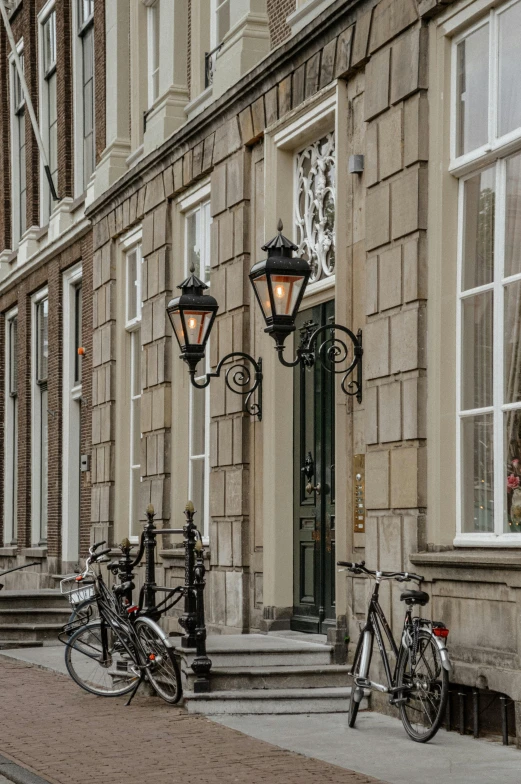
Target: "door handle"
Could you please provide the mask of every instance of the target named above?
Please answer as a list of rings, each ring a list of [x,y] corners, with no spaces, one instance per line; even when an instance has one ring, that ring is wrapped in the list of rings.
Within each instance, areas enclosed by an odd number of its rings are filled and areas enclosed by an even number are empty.
[[[306,492],[310,495],[312,492],[316,492],[319,496],[321,492],[321,484],[319,483],[315,486],[316,485],[312,485],[311,480],[306,486]]]

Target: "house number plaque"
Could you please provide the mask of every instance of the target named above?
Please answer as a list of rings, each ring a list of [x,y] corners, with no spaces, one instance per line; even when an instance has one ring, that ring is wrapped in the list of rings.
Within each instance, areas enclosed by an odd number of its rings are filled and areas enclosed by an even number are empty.
[[[365,454],[359,454],[353,456],[353,529],[355,533],[365,533]]]

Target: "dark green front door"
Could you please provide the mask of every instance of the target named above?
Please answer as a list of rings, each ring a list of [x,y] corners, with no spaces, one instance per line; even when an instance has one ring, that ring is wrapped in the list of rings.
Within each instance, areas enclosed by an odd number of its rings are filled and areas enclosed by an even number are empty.
[[[292,628],[304,632],[325,633],[328,627],[335,624],[335,512],[334,435],[335,431],[334,378],[318,361],[312,368],[296,367],[295,372],[294,395],[294,603]],[[317,327],[328,323],[334,315],[334,301],[300,312],[297,321],[297,331],[307,322],[312,321]]]

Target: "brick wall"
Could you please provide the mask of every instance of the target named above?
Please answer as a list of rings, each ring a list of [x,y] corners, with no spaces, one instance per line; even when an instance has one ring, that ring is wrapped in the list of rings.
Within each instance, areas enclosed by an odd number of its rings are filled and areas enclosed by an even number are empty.
[[[106,114],[105,110],[106,94],[105,80],[106,66],[105,27],[105,0],[96,0],[95,5],[94,16],[95,82],[95,128],[96,150],[96,162],[98,164],[106,145]]]
[[[296,9],[296,0],[267,0],[267,5],[271,43],[273,48],[289,37],[291,33],[291,29],[286,23],[286,17]]]

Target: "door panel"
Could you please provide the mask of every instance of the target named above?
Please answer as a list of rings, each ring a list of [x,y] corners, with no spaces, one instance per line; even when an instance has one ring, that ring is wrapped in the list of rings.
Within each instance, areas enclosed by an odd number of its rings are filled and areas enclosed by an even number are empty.
[[[294,591],[294,607],[292,629],[309,632],[325,632],[327,627],[335,624],[335,560],[335,494],[334,457],[334,377],[318,361],[313,368],[296,367],[295,372],[294,395]],[[327,323],[334,315],[334,303],[330,302],[302,312],[297,319],[297,330],[311,320],[317,327]]]

